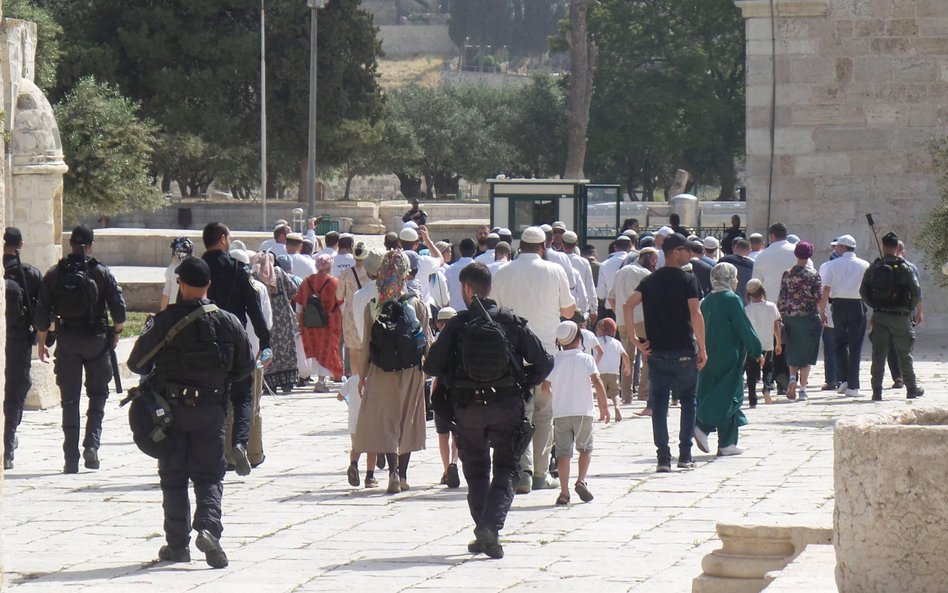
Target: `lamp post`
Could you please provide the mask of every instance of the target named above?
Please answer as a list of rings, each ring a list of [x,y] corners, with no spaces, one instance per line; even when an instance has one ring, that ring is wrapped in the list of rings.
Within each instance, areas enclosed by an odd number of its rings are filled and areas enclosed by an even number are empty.
[[[260,165],[261,171],[262,220],[262,230],[266,231],[268,227],[267,210],[267,130],[266,107],[266,67],[265,4],[265,0],[261,0],[260,11],[260,66],[261,70],[260,89],[260,109],[261,161]]]
[[[325,5],[325,0],[306,0],[311,13],[311,26],[310,77],[309,119],[308,134],[308,160],[307,191],[309,210],[309,215],[314,217],[316,208],[316,128],[317,104],[317,10]]]

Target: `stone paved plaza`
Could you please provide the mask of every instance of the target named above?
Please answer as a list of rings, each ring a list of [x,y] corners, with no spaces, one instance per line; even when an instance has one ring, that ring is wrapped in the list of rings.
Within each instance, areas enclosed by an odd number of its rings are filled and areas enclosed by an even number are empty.
[[[414,455],[409,473],[410,491],[397,495],[348,487],[345,476],[348,444],[345,406],[331,394],[297,393],[263,399],[267,461],[244,480],[229,472],[225,482],[223,544],[232,564],[225,570],[209,569],[193,545],[191,564],[157,564],[157,550],[163,542],[161,499],[154,462],[135,449],[117,398],[110,398],[101,452],[102,470],[63,476],[58,409],[25,413],[15,469],[6,473],[3,528],[5,584],[10,591],[53,593],[62,591],[117,592],[242,592],[267,593],[325,591],[571,591],[690,592],[692,579],[701,573],[701,557],[720,546],[715,534],[715,522],[740,518],[755,523],[795,515],[801,523],[829,525],[832,517],[832,424],[836,418],[916,405],[948,405],[945,335],[924,336],[918,370],[929,392],[921,401],[908,403],[901,392],[887,390],[882,404],[844,399],[833,392],[813,392],[809,404],[783,402],[747,411],[751,424],[741,431],[745,455],[721,460],[697,452],[698,469],[656,475],[649,421],[632,415],[641,402],[623,408],[623,422],[599,427],[589,483],[596,500],[554,509],[555,491],[541,491],[517,497],[503,534],[506,557],[498,562],[465,552],[472,533],[463,486],[457,491],[436,485],[441,472],[433,426],[429,428],[428,450]],[[673,408],[668,422],[676,427],[679,413]],[[868,364],[864,364],[863,380],[868,384]],[[814,383],[823,377],[817,368]]]

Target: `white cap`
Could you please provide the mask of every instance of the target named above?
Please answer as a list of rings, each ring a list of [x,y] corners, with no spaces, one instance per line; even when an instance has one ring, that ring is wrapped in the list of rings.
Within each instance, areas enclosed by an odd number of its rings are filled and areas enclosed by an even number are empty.
[[[251,261],[246,250],[240,249],[232,249],[229,253],[232,258],[243,263],[244,264],[249,265]]]
[[[437,314],[437,321],[446,321],[456,316],[457,312],[454,308],[450,307],[444,307],[439,310]]]
[[[763,239],[763,235],[760,233],[756,233],[756,232],[749,235],[748,240]]]
[[[848,235],[843,235],[837,238],[838,245],[842,245],[846,247],[856,249],[856,242],[853,236],[846,234]]]
[[[559,229],[564,230],[567,228],[565,222],[561,221],[555,221],[552,225],[551,230]]]
[[[566,231],[563,236],[563,240],[565,243],[574,244],[578,242],[578,237],[576,233],[572,231]]]
[[[542,228],[533,226],[534,227],[529,227],[524,230],[521,236],[521,241],[525,243],[536,244],[545,243],[546,239],[546,236]]]
[[[399,240],[407,242],[414,242],[419,240],[419,236],[415,229],[411,227],[405,227],[400,231],[399,236]]]
[[[671,227],[667,226],[662,226],[656,233],[656,235],[659,235],[665,237],[674,234],[674,230]]]
[[[487,237],[489,239],[498,239],[499,241],[500,237],[499,234],[495,233],[489,233]]]
[[[498,231],[498,235],[502,236],[506,235],[507,236],[512,236],[512,234],[509,228],[502,228]]]
[[[419,225],[415,222],[411,220],[407,221],[409,222],[404,223],[403,228],[408,228],[417,229]]]
[[[293,232],[286,235],[286,240],[291,241],[303,242],[304,238],[302,234],[295,232]]]
[[[618,236],[615,240],[616,243],[633,243],[632,238],[627,235],[623,234]]]
[[[342,233],[339,237],[340,239],[347,238],[354,238],[354,235],[350,233],[346,232]]]
[[[559,345],[568,345],[574,341],[579,330],[578,326],[575,322],[567,320],[562,322],[557,326],[556,333],[556,340]]]
[[[627,229],[620,234],[631,237],[638,237],[638,233],[635,231],[631,229]]]
[[[544,233],[551,233],[553,229],[554,228],[550,225],[548,224],[544,224],[539,227]]]
[[[712,236],[708,236],[703,239],[703,245],[706,250],[715,250],[719,248],[719,243],[718,239]]]

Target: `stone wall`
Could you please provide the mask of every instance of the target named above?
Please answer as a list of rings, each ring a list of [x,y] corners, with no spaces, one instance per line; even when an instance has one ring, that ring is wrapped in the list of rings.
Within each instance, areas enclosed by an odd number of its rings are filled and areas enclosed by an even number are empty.
[[[770,0],[737,1],[747,21],[747,175],[749,227],[762,231],[772,222],[786,221],[793,232],[814,242],[825,258],[831,238],[848,232],[856,237],[861,255],[870,260],[878,253],[864,214],[872,212],[881,235],[891,229],[907,240],[909,259],[925,263],[914,242],[939,196],[927,148],[930,139],[948,134],[948,0],[773,0],[776,23],[772,30]],[[923,270],[922,278],[929,321],[948,326],[948,298],[932,276],[937,270]],[[773,188],[769,190],[773,147]],[[771,146],[771,121],[775,140]]]

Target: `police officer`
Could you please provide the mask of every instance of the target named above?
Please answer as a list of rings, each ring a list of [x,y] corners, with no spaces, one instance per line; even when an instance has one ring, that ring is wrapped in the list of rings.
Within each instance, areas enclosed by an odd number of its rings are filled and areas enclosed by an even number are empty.
[[[205,555],[207,563],[214,568],[225,568],[229,562],[219,542],[223,528],[221,521],[222,480],[225,472],[224,449],[225,444],[224,429],[225,405],[228,386],[249,377],[255,365],[248,338],[243,326],[235,316],[215,307],[207,309],[194,320],[186,325],[150,359],[145,358],[168,334],[170,329],[195,310],[211,304],[207,297],[210,274],[209,266],[199,258],[188,257],[177,267],[179,300],[146,324],[128,359],[128,368],[134,372],[148,376],[145,384],[168,400],[173,419],[167,438],[171,440],[167,454],[160,458],[158,467],[163,499],[165,539],[167,543],[159,549],[159,560],[171,562],[190,562],[190,514],[188,480],[193,482],[196,501],[193,526],[197,532],[196,545]]]
[[[871,380],[872,400],[882,401],[882,385],[886,359],[890,349],[894,349],[898,358],[909,400],[924,395],[924,389],[918,385],[913,366],[912,349],[915,337],[914,327],[911,317],[917,306],[920,298],[920,288],[916,276],[905,260],[897,255],[899,240],[895,233],[889,232],[882,239],[883,256],[866,269],[860,288],[860,295],[868,306],[872,308],[872,328],[869,336],[872,349]]]
[[[246,265],[233,259],[230,255],[229,229],[221,223],[210,223],[204,228],[202,237],[206,251],[202,258],[209,268],[211,281],[207,296],[222,309],[235,315],[244,326],[248,318],[259,341],[261,357],[264,366],[268,366],[270,357],[270,336],[256,291],[251,284],[251,271]],[[247,453],[253,409],[252,386],[253,378],[249,375],[234,382],[230,393],[234,415],[232,438],[232,454],[238,475],[246,476],[251,472],[251,465]]]
[[[38,358],[45,363],[50,359],[45,336],[55,320],[58,344],[56,348],[54,370],[61,394],[64,462],[63,472],[70,475],[78,472],[79,450],[79,410],[84,370],[86,391],[89,400],[82,458],[87,469],[98,469],[100,465],[98,454],[105,405],[113,372],[108,353],[116,343],[125,321],[126,309],[121,289],[109,269],[90,256],[94,239],[93,230],[81,224],[73,229],[70,239],[71,253],[48,271],[43,278],[33,324],[38,332]],[[114,331],[110,331],[106,308],[114,325]]]
[[[4,233],[3,261],[6,290],[6,321],[4,407],[5,422],[4,427],[4,469],[8,470],[13,468],[14,454],[17,444],[16,431],[21,421],[24,403],[31,386],[31,351],[35,341],[35,332],[32,325],[32,313],[35,309],[43,274],[36,268],[20,261],[19,254],[23,244],[21,231],[15,227],[7,227]]]
[[[475,526],[475,540],[467,547],[471,553],[484,553],[493,558],[503,558],[503,548],[498,539],[514,496],[514,484],[520,473],[520,455],[532,434],[522,434],[525,420],[524,394],[542,382],[552,369],[553,359],[545,350],[539,339],[526,326],[526,321],[505,309],[498,309],[496,303],[488,298],[491,288],[491,275],[487,267],[480,263],[472,263],[462,270],[459,277],[464,301],[469,310],[461,312],[447,324],[431,348],[424,364],[424,370],[449,386],[450,398],[453,402],[458,444],[463,470],[468,486],[468,503]],[[460,333],[471,316],[483,314],[476,304],[472,312],[472,301],[476,295],[489,315],[502,328],[514,360],[523,363],[523,374],[515,379],[516,366],[510,366],[510,377],[483,388],[474,388],[460,363]],[[494,448],[492,479],[490,448]]]

